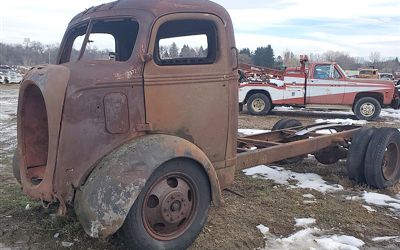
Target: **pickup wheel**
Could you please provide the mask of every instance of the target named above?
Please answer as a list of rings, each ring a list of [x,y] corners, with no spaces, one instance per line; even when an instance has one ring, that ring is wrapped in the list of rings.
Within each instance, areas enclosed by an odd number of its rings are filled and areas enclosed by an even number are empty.
[[[275,123],[275,124],[271,130],[273,131],[302,126],[302,123],[296,119],[284,118]],[[299,162],[303,161],[304,157],[305,156],[297,156],[299,157],[295,157],[279,161],[278,164],[282,164],[282,165],[299,163]]]
[[[379,128],[373,135],[367,150],[365,160],[365,176],[367,184],[373,187],[383,189],[394,185],[398,183],[400,178],[400,133],[397,129],[391,128]]]
[[[247,107],[251,115],[265,115],[269,113],[272,107],[271,101],[269,97],[264,94],[258,93],[251,95],[247,101]]]
[[[357,131],[352,138],[350,147],[349,147],[346,164],[349,179],[353,180],[359,183],[365,183],[364,165],[365,157],[367,149],[372,137],[376,130],[376,128],[370,128],[364,127]]]
[[[182,159],[176,159],[168,162],[164,164],[150,177],[131,209],[126,219],[122,228],[122,234],[123,238],[129,247],[133,249],[185,249],[190,246],[204,226],[207,218],[211,200],[210,188],[208,177],[204,171],[194,163],[188,160]]]
[[[21,177],[20,172],[19,161],[18,150],[15,150],[14,152],[12,165],[13,169],[13,174],[16,179],[20,185],[21,183]]]
[[[381,106],[379,102],[379,101],[372,97],[364,97],[362,98],[361,98],[356,102],[354,106],[353,111],[358,119],[361,120],[373,121],[377,119],[379,116],[381,112]]]

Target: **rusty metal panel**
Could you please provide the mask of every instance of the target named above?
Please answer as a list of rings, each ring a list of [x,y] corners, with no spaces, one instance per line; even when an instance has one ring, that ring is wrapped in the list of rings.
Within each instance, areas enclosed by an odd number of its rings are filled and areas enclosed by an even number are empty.
[[[105,116],[106,128],[110,133],[115,134],[120,134],[127,133],[129,129],[129,118],[128,101],[126,95],[121,93],[113,93],[107,94],[104,98],[104,104]]]

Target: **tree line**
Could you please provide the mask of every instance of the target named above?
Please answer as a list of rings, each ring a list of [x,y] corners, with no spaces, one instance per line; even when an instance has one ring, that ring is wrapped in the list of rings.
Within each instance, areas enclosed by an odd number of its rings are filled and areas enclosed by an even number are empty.
[[[327,51],[323,53],[312,53],[308,55],[311,62],[337,62],[344,70],[356,70],[362,68],[373,67],[380,70],[382,72],[394,73],[395,72],[400,72],[400,65],[398,57],[386,59],[381,56],[379,52],[372,52],[368,58],[350,56],[349,53],[338,51]],[[263,47],[258,47],[256,50],[252,51],[248,48],[241,49],[239,53],[239,59],[240,63],[254,64],[255,65],[278,69],[283,69],[286,67],[295,67],[300,66],[300,55],[295,54],[291,51],[288,50],[283,52],[282,55],[275,57],[273,49],[270,45]]]
[[[36,41],[32,41],[25,39],[23,44],[10,44],[0,43],[0,65],[11,65],[30,66],[47,63],[55,64],[58,52],[59,44],[44,44]],[[345,52],[337,51],[327,51],[323,53],[315,53],[308,55],[311,62],[337,62],[344,70],[355,70],[366,67],[374,67],[378,69],[382,72],[387,72],[392,73],[400,71],[399,58],[387,59],[383,58],[378,52],[371,52],[369,58],[354,57]],[[275,56],[274,51],[271,45],[257,47],[254,51],[247,48],[241,49],[239,53],[239,62],[272,68],[281,69],[288,67],[299,66],[299,59],[300,55],[294,54],[291,50],[284,51],[281,55]],[[160,46],[160,56],[162,59],[202,57],[207,57],[208,52],[207,48],[203,48],[202,46],[193,48],[186,44],[181,48],[175,43],[165,46]],[[102,51],[95,48],[90,48],[86,54],[92,58],[104,57],[104,55],[108,55],[108,51]],[[76,55],[79,51],[73,51]]]

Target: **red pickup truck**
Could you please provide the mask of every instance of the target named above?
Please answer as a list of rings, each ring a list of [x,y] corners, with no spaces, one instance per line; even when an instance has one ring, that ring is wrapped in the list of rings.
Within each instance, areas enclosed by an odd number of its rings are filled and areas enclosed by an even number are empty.
[[[356,79],[348,78],[340,66],[336,63],[308,63],[308,59],[305,55],[301,59],[301,67],[289,68],[279,73],[275,70],[259,67],[253,67],[242,70],[242,76],[246,74],[253,77],[242,77],[242,81],[239,88],[239,107],[241,108],[246,104],[250,113],[254,115],[266,115],[275,106],[282,106],[287,105],[321,109],[351,109],[358,119],[373,121],[379,117],[382,107],[391,107],[397,110],[400,105],[399,96],[399,92],[395,85],[392,81],[369,79]],[[274,79],[269,79],[271,75]]]

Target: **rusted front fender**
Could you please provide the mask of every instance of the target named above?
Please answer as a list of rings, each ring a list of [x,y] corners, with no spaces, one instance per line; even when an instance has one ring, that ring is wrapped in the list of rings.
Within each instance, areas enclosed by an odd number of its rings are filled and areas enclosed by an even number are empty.
[[[84,185],[77,190],[75,198],[75,210],[79,220],[83,226],[84,230],[92,237],[106,237],[115,233],[122,225],[130,209],[151,175],[159,166],[168,161],[175,158],[186,158],[191,159],[203,166],[209,177],[212,193],[213,202],[217,206],[221,205],[221,191],[215,170],[208,158],[197,146],[181,138],[167,135],[148,135],[136,139],[120,147],[101,160]]]

